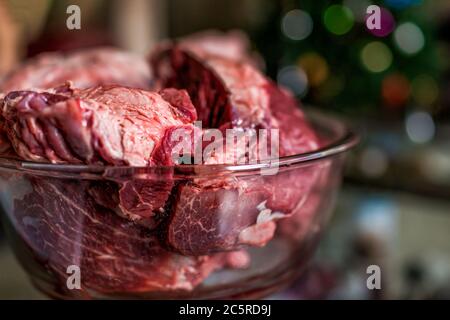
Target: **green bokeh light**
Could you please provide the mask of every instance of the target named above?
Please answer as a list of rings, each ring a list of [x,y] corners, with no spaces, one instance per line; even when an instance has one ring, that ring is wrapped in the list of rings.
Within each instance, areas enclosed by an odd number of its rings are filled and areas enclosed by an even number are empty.
[[[368,44],[364,47],[361,53],[361,59],[364,66],[370,71],[376,73],[382,72],[389,68],[392,64],[393,58],[391,51],[384,43],[377,41]]]
[[[347,7],[340,5],[332,5],[326,9],[325,13],[323,18],[325,26],[330,32],[337,35],[341,35],[345,34],[350,31],[354,24],[354,17],[352,11]]]

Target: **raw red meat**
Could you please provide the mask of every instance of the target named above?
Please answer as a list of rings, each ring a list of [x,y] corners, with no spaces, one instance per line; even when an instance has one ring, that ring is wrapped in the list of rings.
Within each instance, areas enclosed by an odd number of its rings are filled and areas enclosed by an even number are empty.
[[[10,74],[0,84],[0,92],[6,93],[11,91],[39,89],[49,89],[63,84],[67,81],[71,81],[76,88],[82,89],[100,85],[119,85],[140,88],[149,88],[151,84],[151,74],[149,66],[142,57],[116,49],[110,48],[97,48],[93,49],[87,49],[68,54],[50,53],[42,54],[24,64]]]
[[[290,216],[305,203],[316,181],[317,170],[304,169],[300,174],[296,171],[284,171],[274,176],[260,176],[249,179],[227,179],[223,177],[217,180],[198,180],[191,184],[179,186],[171,208],[172,214],[168,217],[166,241],[172,249],[187,255],[197,255],[236,249],[244,245],[263,246],[273,237],[275,230],[275,221]],[[200,52],[186,47],[182,44],[157,50],[151,58],[156,78],[162,86],[168,86],[186,89],[190,95],[204,126],[216,128],[235,128],[278,129],[280,137],[280,155],[290,155],[315,150],[319,145],[318,139],[307,123],[294,98],[284,90],[279,88],[250,65],[232,58],[212,54],[203,48]],[[237,150],[238,154],[244,155],[246,150]]]
[[[62,163],[66,162],[101,163],[118,165],[146,166],[150,163],[152,154],[159,146],[166,129],[190,123],[197,116],[186,94],[181,91],[169,90],[170,94],[163,92],[163,96],[152,92],[116,86],[102,86],[79,90],[66,85],[46,92],[28,91],[14,91],[4,97],[3,115],[7,132],[18,155],[25,159],[40,162]],[[177,102],[174,106],[163,98],[168,96],[171,101]],[[182,102],[176,101],[177,95]]]
[[[209,30],[207,31],[203,31],[186,36],[180,39],[176,40],[178,46],[193,53],[198,57],[209,56],[213,55],[231,60],[244,62],[258,68],[263,64],[262,59],[257,53],[251,51],[251,45],[247,36],[242,32],[238,30],[232,30],[227,32],[223,32],[215,30]],[[162,44],[161,47],[169,47],[173,44],[168,40],[167,42]]]
[[[163,140],[166,130],[184,126],[196,119],[196,112],[185,92],[173,89],[164,90],[161,95],[156,93],[141,90],[115,86],[104,86],[81,90],[73,89],[69,86],[63,86],[46,92],[18,91],[10,93],[4,98],[3,115],[6,132],[17,154],[23,159],[37,162],[102,164],[141,166],[170,164],[170,152]],[[171,175],[167,174],[165,180],[161,175],[156,181],[138,178],[120,183],[116,205],[119,213],[133,220],[138,221],[152,228],[157,225],[156,217],[163,208],[173,185]],[[161,150],[167,152],[168,156],[160,158]],[[166,102],[165,98],[173,103]]]
[[[267,91],[270,98],[270,108],[273,118],[275,118],[278,124],[280,137],[280,156],[285,156],[304,153],[319,149],[320,141],[307,121],[305,116],[296,100],[288,91],[273,84],[268,86]]]
[[[294,97],[265,77],[257,70],[247,63],[238,60],[218,56],[203,49],[199,57],[193,49],[184,49],[183,45],[170,47],[166,45],[163,49],[157,50],[151,58],[156,79],[164,87],[173,87],[186,89],[189,93],[198,113],[198,117],[206,128],[253,128],[278,129],[280,133],[280,156],[302,153],[317,149],[319,144],[317,138],[307,122]]]
[[[247,228],[255,224],[260,213],[259,205],[271,196],[266,191],[260,181],[256,183],[249,181],[250,188],[245,187],[245,180],[235,184],[224,179],[217,181],[201,182],[179,186],[171,210],[172,214],[168,218],[166,240],[168,245],[173,249],[186,255],[199,255],[225,251],[236,250],[248,242],[239,238],[242,233]],[[259,242],[254,240],[254,245],[261,246],[273,237],[273,230]]]
[[[205,128],[234,127],[250,128],[269,127],[272,121],[269,109],[269,97],[267,93],[268,80],[254,68],[251,65],[222,57],[204,54],[201,58],[189,51],[176,46],[168,49],[157,50],[151,57],[155,76],[163,87],[169,87],[182,88],[187,90],[197,110],[199,120],[201,120]]]
[[[63,284],[60,289],[69,291],[68,295],[75,294],[65,287],[68,266],[75,265],[80,268],[83,295],[89,296],[89,290],[106,293],[141,292],[182,290],[191,290],[200,283],[214,270],[228,263],[225,255],[197,257],[188,257],[169,252],[162,248],[157,238],[146,229],[121,218],[108,209],[97,204],[89,195],[89,182],[46,178],[30,178],[32,190],[22,198],[14,199],[14,221],[25,242],[31,249],[36,259],[46,262],[46,272],[52,272]]]
[[[70,80],[74,88],[83,89],[103,85],[119,85],[140,88],[150,88],[152,84],[152,78],[150,68],[143,57],[112,48],[96,48],[83,50],[68,54],[50,53],[42,54],[26,63],[8,75],[0,84],[0,105],[1,103],[2,95],[12,91],[25,90],[48,89],[62,85]],[[8,140],[3,129],[3,121],[0,115],[0,154],[4,156],[13,156]]]
[[[184,180],[174,180],[173,164],[179,144],[176,136],[192,137],[184,145],[189,152],[184,155],[191,159],[194,145],[207,131],[199,132],[193,124],[198,118],[206,128],[245,130],[254,129],[278,130],[280,138],[280,156],[290,155],[316,150],[320,143],[292,96],[264,76],[246,59],[239,59],[241,49],[232,41],[228,42],[222,55],[212,43],[220,43],[218,39],[183,39],[179,46],[165,43],[151,57],[159,93],[121,86],[98,86],[98,82],[112,78],[86,64],[67,73],[60,66],[75,58],[64,59],[40,85],[45,86],[70,77],[77,86],[89,86],[83,90],[70,85],[10,92],[0,100],[2,115],[0,127],[4,129],[18,157],[25,160],[41,162],[147,167],[143,172],[125,180],[109,178],[104,181],[69,181],[58,179],[29,178],[33,190],[15,202],[15,213],[27,243],[34,251],[42,253],[55,252],[49,269],[60,277],[65,276],[64,267],[76,259],[86,271],[84,287],[102,292],[173,290],[191,290],[217,268],[246,266],[249,262],[244,249],[248,246],[263,246],[274,237],[278,225],[282,225],[281,232],[290,235],[310,225],[318,202],[312,196],[320,178],[326,176],[325,165],[280,170],[276,175],[255,175],[240,177],[225,174]],[[247,160],[260,146],[243,144],[235,151],[236,157],[220,151],[205,159],[206,164],[234,163],[237,158]],[[27,86],[37,78],[47,64],[39,63],[18,71],[14,81]],[[143,87],[150,84],[149,77],[134,78],[135,70],[122,67],[117,72],[127,85]],[[287,217],[296,217],[294,231],[283,224]],[[80,257],[75,254],[81,250],[87,252]]]

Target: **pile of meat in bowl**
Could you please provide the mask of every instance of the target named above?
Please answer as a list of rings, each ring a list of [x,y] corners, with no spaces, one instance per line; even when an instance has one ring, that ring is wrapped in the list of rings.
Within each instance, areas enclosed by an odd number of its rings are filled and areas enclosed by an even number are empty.
[[[335,122],[316,119],[309,122],[292,95],[261,74],[257,58],[249,53],[246,39],[237,33],[196,35],[175,41],[162,43],[145,58],[115,49],[101,48],[62,54],[52,53],[40,55],[22,65],[0,83],[0,150],[1,201],[10,240],[19,260],[36,286],[51,297],[68,298],[138,297],[143,298],[199,298],[260,297],[285,286],[302,271],[314,248],[331,210],[342,172],[343,152],[352,144]],[[227,140],[229,131],[250,133],[233,138],[233,148],[220,148]],[[209,156],[195,162],[197,150]],[[276,149],[276,157],[260,150]],[[267,143],[258,132],[265,132],[271,143]]]

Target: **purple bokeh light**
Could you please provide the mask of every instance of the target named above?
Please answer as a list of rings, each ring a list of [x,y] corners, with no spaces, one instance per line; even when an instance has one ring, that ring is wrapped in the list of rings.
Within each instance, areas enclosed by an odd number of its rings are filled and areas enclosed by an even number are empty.
[[[380,8],[381,18],[381,29],[375,29],[371,30],[367,28],[368,31],[373,35],[377,37],[385,37],[391,33],[392,33],[394,29],[396,24],[395,20],[393,16],[389,10],[385,8]],[[366,15],[366,22],[367,20],[370,15]]]

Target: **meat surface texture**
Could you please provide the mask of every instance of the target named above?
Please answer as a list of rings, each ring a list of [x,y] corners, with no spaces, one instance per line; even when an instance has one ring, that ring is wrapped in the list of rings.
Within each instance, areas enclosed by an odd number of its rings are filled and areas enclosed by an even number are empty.
[[[155,76],[161,85],[188,90],[199,117],[205,127],[234,129],[247,128],[278,130],[280,138],[280,155],[289,155],[316,150],[319,146],[319,140],[307,123],[294,98],[286,91],[279,88],[251,65],[234,57],[220,56],[204,47],[194,50],[183,43],[158,49],[151,57]],[[173,202],[167,225],[166,241],[173,250],[190,255],[208,254],[225,250],[236,250],[244,245],[263,246],[273,237],[275,230],[275,221],[291,216],[296,211],[301,210],[317,180],[316,170],[303,170],[302,173],[292,170],[266,177],[260,176],[249,179],[237,178],[230,179],[224,178],[212,181],[199,179],[193,182],[178,187],[177,196]]]
[[[269,110],[269,97],[267,93],[268,80],[254,68],[251,65],[220,56],[203,53],[201,57],[197,56],[190,50],[183,50],[182,47],[175,46],[171,48],[155,52],[151,58],[156,79],[164,87],[185,88],[191,97],[203,126],[209,128],[220,128],[221,126],[251,128],[270,125],[271,121]]]
[[[14,91],[5,96],[3,106],[3,116],[7,133],[16,151],[23,159],[41,162],[64,163],[82,162],[87,164],[100,163],[119,165],[146,166],[151,162],[152,153],[158,148],[166,129],[186,124],[196,117],[195,112],[186,94],[177,90],[170,90],[162,95],[153,92],[116,86],[103,86],[80,90],[73,89],[68,85],[49,91]],[[174,106],[163,98],[169,96],[169,100],[176,101]],[[181,102],[175,100],[180,98]]]
[[[44,53],[30,60],[8,75],[0,84],[0,103],[1,105],[2,93],[6,94],[12,91],[26,90],[49,89],[63,85],[66,81],[71,81],[73,88],[83,89],[103,85],[118,85],[146,89],[152,87],[152,75],[148,64],[143,57],[112,48],[96,48],[83,50],[68,54],[50,53]],[[13,155],[9,142],[2,127],[3,120],[0,115],[0,154],[7,156]]]
[[[47,269],[65,284],[68,276],[66,272],[68,267],[74,265],[80,268],[83,293],[88,295],[90,290],[105,293],[142,292],[184,290],[191,290],[214,270],[221,267],[226,261],[222,255],[198,257],[188,257],[169,252],[162,248],[157,238],[146,229],[121,218],[106,208],[98,205],[89,195],[89,182],[72,181],[47,178],[31,178],[31,191],[22,198],[15,200],[14,206],[15,210],[14,215],[15,222],[27,244],[35,254],[37,259],[46,261]]]
[[[83,89],[99,85],[120,85],[145,89],[150,87],[151,83],[151,74],[149,66],[142,57],[116,49],[110,48],[94,48],[67,54],[53,53],[44,53],[30,60],[6,77],[0,84],[0,92],[6,93],[11,91],[39,89],[47,89],[62,85],[67,81],[72,81],[73,85],[77,88]]]
[[[245,229],[255,224],[260,213],[259,205],[270,196],[260,183],[252,185],[253,181],[247,182],[250,187],[244,186],[247,181],[240,181],[240,185],[222,180],[215,181],[209,186],[201,182],[179,186],[176,198],[171,209],[172,213],[168,219],[168,224],[166,238],[168,245],[178,252],[187,255],[196,255],[209,254],[217,252],[236,250],[247,242],[239,237]],[[273,230],[268,232],[264,238],[258,241],[251,243],[256,246],[262,246],[273,237]]]
[[[227,32],[223,32],[215,30],[209,30],[191,34],[175,41],[178,46],[193,53],[198,57],[209,56],[213,55],[236,61],[241,61],[258,68],[263,64],[262,59],[257,53],[251,51],[251,44],[246,34],[239,30],[232,30]],[[169,41],[162,45],[163,46],[169,47],[173,44]]]
[[[163,140],[166,130],[184,126],[196,119],[196,112],[185,92],[173,89],[162,90],[161,94],[142,90],[115,86],[103,86],[80,90],[73,89],[69,86],[65,86],[44,92],[26,91],[16,91],[8,94],[4,99],[2,116],[7,134],[16,152],[22,159],[38,162],[99,164],[141,166],[170,164],[171,159],[170,152]],[[155,214],[161,211],[169,195],[173,182],[170,175],[159,177],[157,181],[139,178],[119,183],[117,211],[121,214],[150,227],[156,226]],[[160,156],[163,149],[168,155]],[[165,98],[173,103],[166,102]]]

